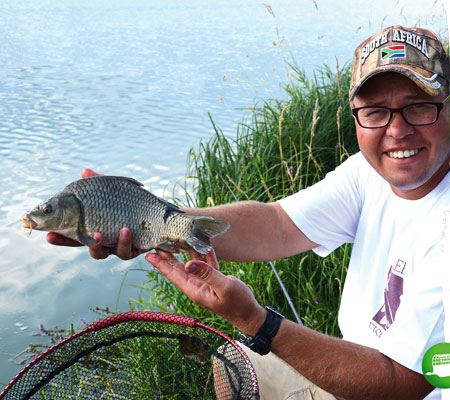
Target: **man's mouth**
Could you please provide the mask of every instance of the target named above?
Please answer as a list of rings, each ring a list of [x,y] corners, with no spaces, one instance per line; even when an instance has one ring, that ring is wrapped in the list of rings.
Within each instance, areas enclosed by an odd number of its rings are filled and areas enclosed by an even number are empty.
[[[406,150],[394,151],[388,152],[389,157],[397,159],[408,158],[416,155],[419,153],[419,149],[409,149],[411,150]]]

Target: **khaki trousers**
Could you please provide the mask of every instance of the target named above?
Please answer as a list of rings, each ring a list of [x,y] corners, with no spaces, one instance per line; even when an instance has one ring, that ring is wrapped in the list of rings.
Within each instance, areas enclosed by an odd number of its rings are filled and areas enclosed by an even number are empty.
[[[244,345],[240,343],[238,343],[248,356],[254,367],[257,377],[260,395],[260,400],[336,400],[338,398],[325,391],[309,381],[276,355],[272,353],[262,356],[254,352]]]

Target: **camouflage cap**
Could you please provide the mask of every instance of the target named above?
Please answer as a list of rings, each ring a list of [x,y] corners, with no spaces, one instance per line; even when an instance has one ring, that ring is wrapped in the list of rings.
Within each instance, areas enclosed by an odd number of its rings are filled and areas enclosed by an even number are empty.
[[[355,50],[352,69],[352,75],[349,96],[351,102],[357,92],[368,79],[376,74],[384,72],[396,72],[404,75],[409,78],[428,94],[434,96],[444,92],[448,92],[450,77],[450,62],[449,57],[440,40],[435,34],[428,30],[419,28],[406,28],[399,25],[395,25],[384,29],[380,32],[361,43]]]

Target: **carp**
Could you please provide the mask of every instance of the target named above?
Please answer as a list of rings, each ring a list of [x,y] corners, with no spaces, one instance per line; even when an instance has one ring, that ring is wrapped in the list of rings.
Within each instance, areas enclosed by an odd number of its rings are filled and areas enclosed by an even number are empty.
[[[170,252],[177,252],[181,249],[191,248],[203,255],[212,250],[210,239],[227,231],[229,224],[226,220],[205,216],[188,216],[177,206],[168,202],[144,189],[141,183],[131,178],[115,176],[93,176],[72,182],[57,194],[25,214],[21,220],[26,228],[33,230],[39,230],[57,233],[91,247],[95,242],[92,236],[96,232],[102,233],[104,246],[112,247],[117,243],[121,227],[127,227],[131,230],[134,247],[143,250],[159,249]]]

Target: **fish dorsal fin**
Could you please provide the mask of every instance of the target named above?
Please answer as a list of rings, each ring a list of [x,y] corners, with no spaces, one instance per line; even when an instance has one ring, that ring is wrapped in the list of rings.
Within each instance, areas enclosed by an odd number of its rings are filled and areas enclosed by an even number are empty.
[[[108,175],[108,177],[120,179],[126,180],[130,182],[139,186],[144,186],[144,184],[140,182],[133,178],[120,176],[112,176]]]

